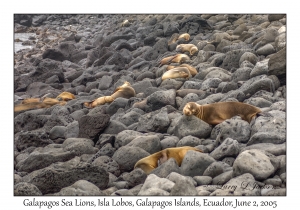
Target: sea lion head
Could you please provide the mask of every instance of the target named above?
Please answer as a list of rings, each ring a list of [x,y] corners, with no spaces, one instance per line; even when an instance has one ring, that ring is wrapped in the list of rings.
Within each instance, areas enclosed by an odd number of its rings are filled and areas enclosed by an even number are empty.
[[[180,56],[180,63],[183,63],[190,60],[190,57],[188,55],[182,54]]]
[[[131,86],[131,84],[127,81],[125,81],[123,85],[124,86]]]
[[[195,46],[190,49],[190,54],[193,55],[194,55],[194,52],[195,54],[198,50],[199,49]]]
[[[190,35],[187,33],[183,33],[185,34],[181,34],[178,38],[179,39],[185,39],[187,42],[190,38]]]
[[[181,52],[183,47],[182,47],[181,43],[180,45],[177,45],[176,50],[176,52]]]
[[[184,115],[190,116],[192,115],[196,115],[199,111],[198,105],[194,102],[190,102],[186,104],[183,110]]]

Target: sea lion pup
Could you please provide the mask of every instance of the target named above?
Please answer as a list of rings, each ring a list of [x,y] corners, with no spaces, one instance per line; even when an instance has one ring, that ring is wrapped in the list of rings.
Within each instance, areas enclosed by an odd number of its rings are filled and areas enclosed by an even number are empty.
[[[196,148],[188,146],[183,146],[185,147],[180,147],[168,148],[141,159],[135,164],[134,169],[136,168],[140,168],[147,174],[148,174],[153,170],[171,158],[174,158],[179,166],[181,166],[182,161],[187,152],[187,151],[194,150],[192,151],[202,152],[202,151]]]
[[[255,119],[256,115],[262,111],[258,108],[254,106],[245,103],[237,102],[222,102],[214,103],[210,104],[200,105],[194,102],[190,102],[185,105],[183,112],[186,116],[194,115],[209,124],[214,125],[221,123],[227,119],[229,119],[237,115],[241,117],[241,118],[249,123],[250,123],[252,119]]]
[[[74,99],[75,99],[75,98],[74,94],[73,94],[69,92],[63,92],[55,98],[60,101],[68,101]]]
[[[160,62],[159,68],[162,65],[173,63],[182,63],[190,60],[190,57],[184,54],[175,54],[177,55],[167,57],[162,59]]]
[[[102,105],[106,103],[110,103],[114,101],[115,99],[120,97],[128,99],[135,96],[136,94],[134,89],[132,88],[130,83],[126,81],[125,81],[123,85],[116,88],[111,96],[106,96],[100,97],[90,102],[86,102],[85,101],[84,106],[88,108],[93,108],[99,105]]]
[[[181,39],[183,39],[187,41],[190,39],[190,35],[187,33],[183,33],[185,34],[181,34],[178,38],[178,40]]]
[[[191,75],[194,76],[198,73],[196,69],[193,67],[187,64],[182,64],[178,66],[173,66],[171,65],[167,66],[167,71],[174,68],[181,67],[185,67],[189,69]]]
[[[192,74],[191,76],[189,69],[185,67],[177,67],[165,72],[162,76],[162,80],[169,79],[181,78],[185,78],[187,79],[191,78]]]
[[[176,50],[178,52],[185,53],[183,52],[188,52],[191,54],[189,55],[194,55],[197,51],[198,53],[198,48],[193,44],[179,44],[181,45],[177,45]]]

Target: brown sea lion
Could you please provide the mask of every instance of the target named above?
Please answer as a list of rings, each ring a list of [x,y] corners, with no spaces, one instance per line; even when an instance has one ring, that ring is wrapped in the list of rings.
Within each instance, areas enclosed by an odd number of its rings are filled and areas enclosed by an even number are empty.
[[[255,118],[258,113],[262,113],[260,109],[254,106],[245,103],[237,102],[222,102],[214,103],[210,104],[200,105],[194,102],[190,102],[185,105],[183,112],[186,116],[194,115],[209,124],[214,125],[221,123],[227,119],[229,119],[237,115],[241,117],[241,118],[249,123],[250,123],[253,118]]]
[[[174,158],[179,166],[181,166],[182,161],[187,152],[187,151],[194,150],[192,151],[202,152],[202,151],[196,148],[188,146],[186,146],[182,147],[168,148],[141,159],[135,164],[134,168],[140,168],[147,174],[148,174],[153,170],[171,158]]]
[[[189,69],[185,67],[177,67],[175,68],[174,68],[170,70],[165,72],[162,76],[162,80],[169,79],[181,78],[185,78],[188,79],[192,77],[192,75],[190,73]]]
[[[160,62],[160,65],[159,66],[171,63],[182,63],[190,60],[190,57],[184,54],[175,54],[177,55],[167,57],[162,59]]]
[[[187,67],[189,70],[191,75],[194,76],[198,73],[196,69],[193,67],[187,64],[182,64],[178,66],[167,65],[169,66],[167,66],[167,70],[168,70],[179,67]]]
[[[22,104],[26,104],[38,102],[41,102],[41,99],[39,98],[26,98],[28,99],[24,99],[21,103]]]
[[[21,104],[15,106],[14,108],[14,112],[24,111],[27,110],[32,109],[47,108],[51,107],[54,105],[58,104],[63,106],[64,105],[68,102],[64,101],[60,101],[56,99],[46,97],[43,101],[38,101],[41,99],[37,98],[32,98],[32,100],[29,100],[29,99],[24,103],[23,104],[24,100]]]
[[[88,108],[93,108],[99,105],[102,105],[106,103],[110,103],[114,101],[115,99],[120,97],[128,99],[135,96],[136,94],[134,89],[132,88],[130,83],[126,81],[125,81],[123,85],[116,88],[111,96],[106,96],[100,97],[90,102],[86,102],[85,101],[84,106]]]
[[[63,92],[55,98],[60,101],[68,101],[74,99],[75,99],[75,95],[69,92]]]
[[[185,53],[183,52],[188,52],[191,54],[189,55],[194,55],[197,51],[198,53],[198,48],[193,44],[179,44],[178,46],[177,44],[176,51],[178,52]]]

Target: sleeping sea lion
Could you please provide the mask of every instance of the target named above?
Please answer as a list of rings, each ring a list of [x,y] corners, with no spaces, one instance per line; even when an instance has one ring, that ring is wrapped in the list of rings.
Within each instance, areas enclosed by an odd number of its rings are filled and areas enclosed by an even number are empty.
[[[27,110],[31,109],[48,108],[54,105],[58,104],[63,106],[64,105],[68,102],[67,101],[74,99],[75,97],[72,93],[66,92],[64,92],[62,93],[54,99],[54,98],[45,97],[45,96],[41,98],[30,98],[23,100],[21,104],[17,105],[14,106],[14,112],[24,111]]]
[[[75,99],[75,98],[74,94],[73,94],[69,92],[63,92],[55,98],[60,101],[68,101],[74,99]]]
[[[168,79],[183,78],[189,79],[192,75],[190,73],[189,69],[185,67],[177,67],[165,72],[162,76],[162,80]]]
[[[253,118],[255,119],[255,118],[258,113],[262,113],[260,109],[254,106],[245,103],[237,102],[222,102],[214,103],[210,104],[200,105],[194,102],[190,102],[185,105],[183,112],[186,116],[194,115],[209,124],[214,125],[221,123],[227,119],[229,119],[237,115],[238,115],[244,120],[250,123]]]
[[[27,100],[24,104],[23,102],[20,104],[15,106],[14,108],[14,112],[24,111],[27,110],[32,109],[47,108],[52,107],[54,105],[58,104],[63,106],[64,105],[68,102],[64,101],[60,101],[56,99],[46,97],[43,101],[38,101],[41,99],[37,98],[33,98],[32,100]],[[37,100],[34,100],[35,99]]]
[[[169,66],[167,66],[167,70],[168,70],[179,67],[185,67],[189,69],[191,75],[194,76],[198,73],[196,69],[193,67],[187,64],[182,64],[178,66],[167,65]]]
[[[180,147],[168,148],[141,159],[135,164],[134,168],[140,168],[147,174],[148,174],[153,170],[171,158],[174,158],[179,166],[181,166],[182,161],[187,152],[187,151],[191,150],[199,152],[203,152],[202,151],[196,148],[188,146],[183,146],[185,147]]]
[[[190,39],[190,35],[187,33],[183,33],[185,34],[181,34],[178,38],[178,40],[181,39],[183,39],[187,41]]]
[[[84,106],[88,108],[93,108],[99,105],[102,105],[106,103],[110,103],[114,101],[115,99],[120,97],[128,99],[135,96],[136,94],[134,89],[132,88],[130,83],[126,81],[125,81],[123,85],[116,88],[111,96],[106,96],[100,97],[90,102],[86,102],[85,101]]]
[[[160,65],[159,66],[171,63],[182,63],[190,60],[190,57],[184,54],[175,54],[177,55],[167,57],[162,59],[160,62]]]
[[[178,33],[174,33],[171,37],[168,42],[168,45],[170,45],[174,43],[178,40],[183,39],[187,41],[190,39],[190,35],[187,33],[186,33],[179,35]]]
[[[198,53],[198,48],[193,44],[179,44],[181,45],[177,45],[176,50],[178,52],[185,53],[183,52],[188,52],[191,54],[189,55],[194,55],[197,51]]]

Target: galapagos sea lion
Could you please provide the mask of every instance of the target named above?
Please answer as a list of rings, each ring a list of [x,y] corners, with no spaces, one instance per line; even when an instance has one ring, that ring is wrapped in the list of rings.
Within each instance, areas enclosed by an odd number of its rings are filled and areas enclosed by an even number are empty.
[[[128,20],[127,19],[123,21],[121,25],[121,27],[128,27],[130,24]]]
[[[197,51],[198,53],[198,49],[197,46],[196,46],[193,44],[179,44],[178,46],[177,44],[176,51],[178,52],[185,53],[183,52],[188,52],[191,54],[189,55],[194,55]]]
[[[14,112],[24,111],[27,110],[32,109],[47,108],[51,107],[54,105],[58,104],[63,106],[64,105],[68,102],[64,101],[60,101],[56,99],[46,97],[43,101],[38,101],[41,99],[37,98],[32,98],[32,100],[28,100],[24,103],[23,104],[24,100],[21,104],[15,106],[14,108]]]
[[[189,69],[191,75],[194,76],[198,73],[196,69],[193,67],[187,64],[182,64],[178,66],[167,65],[169,66],[167,66],[167,70],[168,70],[179,67],[185,67]]]
[[[188,146],[186,146],[182,147],[168,148],[141,159],[135,164],[134,168],[140,168],[147,174],[148,174],[153,170],[171,158],[174,158],[179,166],[181,166],[182,161],[187,152],[187,151],[194,150],[192,151],[202,152],[202,151],[196,148]]]
[[[168,42],[168,45],[170,45],[174,43],[178,40],[179,34],[178,33],[174,33],[171,37]]]
[[[38,102],[41,102],[41,99],[39,98],[26,98],[28,99],[24,99],[21,103],[22,104],[26,104]]]
[[[134,89],[132,88],[130,83],[126,81],[125,81],[123,85],[116,88],[111,96],[106,96],[100,97],[90,102],[86,102],[85,101],[84,106],[88,108],[93,108],[99,105],[102,105],[106,103],[110,103],[114,101],[115,99],[120,97],[128,99],[135,96],[136,94]]]
[[[178,33],[174,33],[171,37],[168,42],[168,45],[170,45],[174,43],[178,40],[183,39],[187,41],[190,39],[190,35],[187,33],[186,33],[179,35]]]
[[[183,33],[185,34],[181,34],[178,38],[178,40],[181,39],[183,39],[187,41],[190,39],[190,35],[187,33]]]
[[[229,119],[237,115],[241,117],[241,118],[249,123],[250,123],[253,118],[255,118],[258,113],[262,113],[260,109],[254,106],[245,103],[237,102],[219,102],[210,104],[200,105],[194,102],[190,102],[185,105],[183,112],[186,116],[194,115],[209,124],[214,125],[221,123],[227,119]]]
[[[177,55],[167,57],[162,59],[160,62],[160,65],[159,66],[171,63],[182,63],[190,60],[190,57],[184,54],[175,54]]]
[[[75,99],[75,98],[74,94],[73,94],[69,92],[63,92],[55,98],[60,101],[68,101],[74,99]]]
[[[189,69],[185,67],[177,67],[165,72],[162,76],[162,80],[168,79],[183,78],[189,79],[192,75],[190,73]]]

